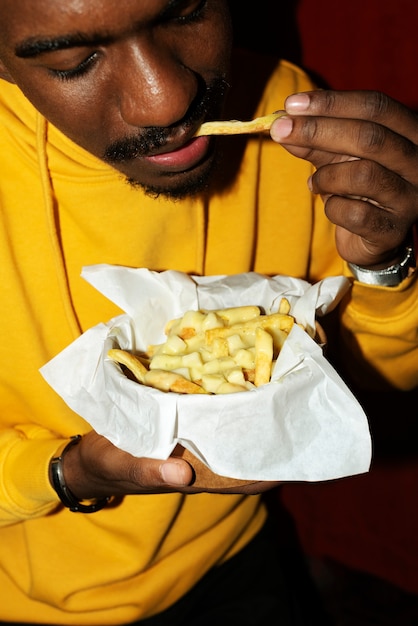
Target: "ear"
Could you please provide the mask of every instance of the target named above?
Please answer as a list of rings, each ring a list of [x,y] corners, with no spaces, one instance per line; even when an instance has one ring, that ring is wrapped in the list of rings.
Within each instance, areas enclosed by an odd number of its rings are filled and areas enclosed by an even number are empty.
[[[0,78],[5,80],[13,84],[15,83],[15,81],[10,74],[1,60],[0,58]]]

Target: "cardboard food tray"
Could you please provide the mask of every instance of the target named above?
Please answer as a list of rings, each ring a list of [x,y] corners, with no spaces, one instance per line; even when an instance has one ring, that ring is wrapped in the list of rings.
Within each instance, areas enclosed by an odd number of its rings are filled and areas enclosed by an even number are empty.
[[[100,265],[83,268],[82,276],[95,288],[119,307],[124,313],[90,328],[41,368],[41,374],[72,410],[119,448],[135,456],[163,459],[178,453],[192,465],[195,473],[195,486],[210,489],[225,489],[261,481],[318,481],[350,476],[368,471],[371,459],[371,442],[367,419],[359,403],[324,356],[325,335],[316,320],[334,309],[349,288],[349,281],[343,276],[330,277],[312,285],[302,280],[280,275],[271,277],[253,273],[224,276],[190,276],[177,271],[154,272],[145,268],[127,268],[116,266]],[[297,320],[283,346],[272,373],[272,382],[247,392],[218,395],[166,393],[132,381],[107,354],[113,347],[139,354],[149,345],[164,342],[164,324],[190,310],[207,310],[255,303],[269,311],[275,310],[283,296],[291,303],[291,315]],[[310,338],[316,329],[315,342]]]
[[[212,490],[226,489],[254,484],[259,481],[254,481],[237,479],[221,476],[212,472],[206,465],[199,460],[189,451],[179,444],[178,443],[171,456],[181,458],[187,461],[191,466],[193,470],[194,476],[193,482],[191,486],[201,489],[214,489]]]

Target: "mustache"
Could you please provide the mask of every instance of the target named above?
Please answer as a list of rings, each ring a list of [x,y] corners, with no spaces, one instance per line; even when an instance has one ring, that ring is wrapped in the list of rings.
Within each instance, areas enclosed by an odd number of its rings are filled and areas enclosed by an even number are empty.
[[[181,121],[170,127],[148,127],[142,130],[138,135],[122,138],[110,144],[106,149],[103,158],[104,161],[110,164],[115,164],[125,162],[152,154],[155,150],[163,147],[168,141],[171,134],[178,128],[189,128],[204,118],[211,115],[215,116],[219,114],[224,97],[229,85],[224,78],[217,78],[208,85],[200,96],[193,102],[186,115]]]

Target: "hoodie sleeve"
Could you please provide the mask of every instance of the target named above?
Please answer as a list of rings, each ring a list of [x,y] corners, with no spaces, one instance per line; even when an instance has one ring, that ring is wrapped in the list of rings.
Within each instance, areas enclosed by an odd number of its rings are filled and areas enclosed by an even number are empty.
[[[417,272],[415,272],[397,287],[383,287],[366,285],[354,280],[352,289],[342,306],[341,318],[342,326],[342,353],[350,356],[350,360],[341,363],[342,369],[346,371],[349,379],[361,389],[376,390],[383,389],[412,390],[418,384],[418,287]],[[348,266],[345,273],[350,276]]]
[[[22,425],[15,429],[10,428],[0,431],[0,526],[4,526],[24,520],[38,517],[48,514],[58,506],[59,500],[49,481],[49,462],[64,440],[59,440],[50,432],[38,426],[30,425]]]

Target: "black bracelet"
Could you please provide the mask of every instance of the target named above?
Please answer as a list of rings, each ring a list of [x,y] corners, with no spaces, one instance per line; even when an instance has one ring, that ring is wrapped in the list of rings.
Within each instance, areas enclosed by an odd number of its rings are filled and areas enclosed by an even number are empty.
[[[51,483],[63,505],[68,508],[73,512],[89,513],[93,513],[102,509],[107,505],[111,498],[110,496],[98,499],[88,504],[84,504],[74,496],[68,487],[65,482],[63,470],[63,460],[66,453],[71,447],[79,443],[81,439],[81,435],[74,435],[70,440],[63,448],[57,456],[53,457],[50,463],[50,477]]]

